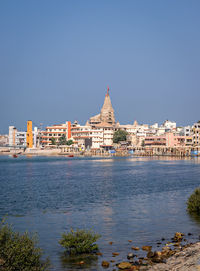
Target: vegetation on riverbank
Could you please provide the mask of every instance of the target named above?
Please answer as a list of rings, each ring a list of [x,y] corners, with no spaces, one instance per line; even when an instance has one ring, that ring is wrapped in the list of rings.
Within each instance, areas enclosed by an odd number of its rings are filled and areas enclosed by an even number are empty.
[[[75,255],[85,253],[92,253],[98,250],[98,246],[96,243],[96,242],[100,237],[100,235],[95,233],[91,230],[87,230],[79,229],[76,231],[75,232],[72,228],[71,231],[67,233],[62,234],[62,237],[60,241],[59,242],[66,250],[70,255]]]
[[[37,246],[37,240],[36,236],[30,236],[26,231],[23,235],[18,232],[14,232],[10,225],[6,224],[3,220],[0,224],[0,270],[5,271],[13,271],[17,270],[30,271],[47,271],[49,266],[49,260],[42,260],[42,250]]]
[[[187,209],[190,214],[200,215],[200,188],[196,188],[194,192],[192,193],[187,202]]]

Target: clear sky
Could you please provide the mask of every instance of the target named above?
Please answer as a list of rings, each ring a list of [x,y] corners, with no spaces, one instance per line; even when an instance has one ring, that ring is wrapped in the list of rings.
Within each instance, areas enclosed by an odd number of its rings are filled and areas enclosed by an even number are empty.
[[[8,126],[13,125],[22,130],[26,130],[26,121],[30,119],[37,125],[41,124],[47,125],[77,120],[83,125],[90,116],[98,113],[103,103],[107,85],[109,85],[111,98],[117,120],[124,124],[131,123],[136,119],[140,123],[147,123],[162,122],[167,119],[176,121],[178,125],[186,125],[191,124],[200,119],[200,19],[200,0],[194,0],[98,0],[76,0],[66,1],[34,0],[30,1],[0,0],[0,133],[8,133]]]

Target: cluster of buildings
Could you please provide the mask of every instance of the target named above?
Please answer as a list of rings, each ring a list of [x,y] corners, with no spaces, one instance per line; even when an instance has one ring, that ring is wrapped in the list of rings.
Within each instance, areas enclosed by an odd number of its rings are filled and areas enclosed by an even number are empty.
[[[52,146],[53,141],[55,145],[59,143],[59,138],[64,136],[68,140],[73,140],[73,147],[81,151],[84,150],[105,150],[107,151],[117,147],[113,142],[113,136],[116,130],[125,130],[127,133],[127,138],[126,142],[121,142],[122,145],[126,145],[128,149],[167,147],[171,148],[188,147],[196,148],[200,147],[200,121],[199,121],[191,126],[183,127],[177,127],[175,122],[167,120],[160,126],[156,123],[152,125],[144,124],[140,124],[136,121],[132,124],[123,125],[116,121],[113,107],[112,106],[109,92],[108,88],[105,96],[104,103],[99,114],[93,116],[87,121],[85,125],[81,125],[76,121],[73,123],[67,121],[63,124],[57,124],[49,126],[42,130],[37,127],[32,128],[32,121],[27,121],[27,132],[18,131],[14,126],[9,126],[8,146],[21,146],[29,148],[36,148],[40,147],[47,148]]]

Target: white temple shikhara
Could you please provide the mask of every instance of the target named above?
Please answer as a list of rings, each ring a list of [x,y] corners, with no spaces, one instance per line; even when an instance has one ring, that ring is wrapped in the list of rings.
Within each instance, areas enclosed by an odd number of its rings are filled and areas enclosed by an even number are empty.
[[[113,126],[115,125],[115,121],[114,110],[112,106],[111,101],[109,94],[109,86],[107,89],[107,92],[105,96],[104,103],[101,109],[100,114],[94,116],[90,118],[89,123],[90,125],[105,124],[109,124]]]

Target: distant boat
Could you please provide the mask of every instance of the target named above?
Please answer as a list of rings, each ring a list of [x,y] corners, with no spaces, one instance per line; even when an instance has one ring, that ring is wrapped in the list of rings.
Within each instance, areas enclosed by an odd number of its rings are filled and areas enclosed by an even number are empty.
[[[17,158],[19,156],[15,154],[12,155],[13,158]]]
[[[74,155],[68,155],[68,157],[74,157]]]

